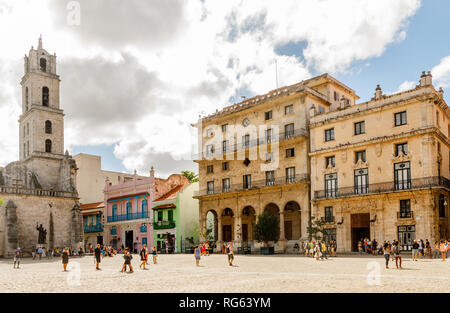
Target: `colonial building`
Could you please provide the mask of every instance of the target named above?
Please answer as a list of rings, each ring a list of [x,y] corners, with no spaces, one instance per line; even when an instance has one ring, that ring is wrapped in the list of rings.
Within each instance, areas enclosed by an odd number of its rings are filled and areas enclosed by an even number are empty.
[[[256,222],[257,216],[267,211],[280,218],[280,238],[275,248],[279,251],[285,251],[302,238],[308,238],[307,229],[310,213],[310,181],[308,124],[309,120],[309,110],[313,105],[323,112],[326,108],[339,106],[340,100],[337,94],[346,95],[346,101],[353,105],[358,98],[352,90],[329,75],[325,74],[291,86],[281,88],[228,107],[209,116],[200,119],[198,125],[200,155],[196,158],[199,165],[200,190],[196,197],[200,202],[200,225],[206,234],[207,218],[214,220],[213,237],[219,247],[222,242],[233,242],[239,246],[245,244],[256,250],[260,245],[253,239],[253,226]]]
[[[386,96],[378,85],[374,98],[366,102],[357,104],[344,98],[352,98],[352,93],[342,89],[340,103],[337,107],[323,104],[323,109],[319,108],[319,103],[309,107],[311,114],[310,122],[311,160],[312,215],[317,219],[324,218],[327,223],[327,238],[337,240],[338,251],[344,252],[357,251],[357,242],[363,238],[370,238],[378,241],[398,239],[405,249],[409,249],[414,238],[427,239],[431,242],[450,236],[449,224],[449,160],[450,110],[444,100],[442,88],[437,92],[433,86],[431,73],[423,72],[419,84],[414,89]]]
[[[183,180],[183,184],[177,186],[153,202],[154,221],[153,225],[154,233],[154,244],[161,253],[165,253],[167,244],[169,253],[174,252],[179,253],[184,251],[183,248],[192,246],[199,241],[198,226],[199,215],[198,204],[198,200],[193,199],[194,192],[198,192],[198,183],[190,183],[186,180]]]
[[[107,179],[104,191],[104,204],[105,202],[104,215],[106,217],[105,230],[105,244],[110,245],[117,249],[124,247],[130,248],[134,251],[140,250],[145,243],[148,246],[156,245],[158,239],[170,242],[171,248],[175,247],[175,241],[182,239],[177,236],[177,230],[182,230],[182,227],[177,228],[176,220],[177,216],[181,216],[179,212],[180,208],[178,202],[173,209],[173,198],[178,199],[178,193],[181,193],[190,183],[187,178],[179,174],[174,174],[165,179],[155,178],[153,167],[149,177],[140,177],[135,173],[132,181],[126,181],[122,177],[118,184],[114,185]],[[169,218],[167,211],[160,221],[157,214],[156,223],[152,208],[159,205],[170,205],[172,208],[164,207],[156,210],[172,209],[172,222]],[[158,199],[158,205],[154,205],[155,199]],[[194,206],[194,211],[198,211],[198,207]]]
[[[10,256],[19,245],[25,253],[31,253],[31,249],[39,245],[49,248],[62,247],[69,247],[76,248],[82,244],[83,239],[82,218],[78,201],[78,194],[76,188],[76,162],[68,153],[64,153],[64,113],[60,106],[59,88],[60,80],[56,70],[56,55],[51,55],[44,49],[40,37],[37,49],[32,47],[28,55],[24,59],[24,75],[21,81],[22,91],[22,114],[19,119],[19,161],[11,163],[4,168],[0,170],[0,197],[7,201],[6,209],[0,207],[0,256]]]
[[[89,245],[96,246],[96,244],[106,244],[104,231],[105,219],[103,213],[105,208],[104,201],[104,186],[107,178],[112,185],[116,185],[122,180],[125,182],[130,182],[134,180],[134,175],[126,173],[103,170],[101,156],[81,153],[73,157],[76,161],[78,167],[76,184],[79,195],[83,217],[84,233],[84,238],[85,248],[89,248]],[[138,179],[143,179],[143,176],[137,176]]]
[[[84,239],[84,247],[85,251],[89,251],[89,247],[94,247],[98,244],[103,245],[104,243],[104,223],[103,212],[105,207],[103,202],[99,202],[97,203],[81,204],[81,208],[83,217]]]

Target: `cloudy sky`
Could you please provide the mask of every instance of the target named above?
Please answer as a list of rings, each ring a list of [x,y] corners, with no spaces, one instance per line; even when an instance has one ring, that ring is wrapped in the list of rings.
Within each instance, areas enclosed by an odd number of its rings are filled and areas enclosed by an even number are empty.
[[[226,0],[82,0],[76,1],[54,0],[0,0],[0,146],[0,166],[18,159],[18,118],[21,112],[19,81],[23,74],[23,57],[42,33],[45,50],[58,55],[58,72],[61,77],[61,103],[66,115],[65,145],[73,155],[81,152],[102,155],[104,169],[131,172],[135,169],[145,175],[153,164],[161,177],[185,169],[198,170],[194,162],[182,159],[189,154],[196,137],[190,124],[197,121],[199,114],[207,114],[237,101],[242,97],[264,93],[276,87],[275,60],[278,64],[280,86],[291,84],[327,72],[356,90],[362,101],[370,100],[378,83],[387,94],[414,87],[418,82],[422,70],[432,70],[436,87],[443,86],[449,102],[450,78],[449,1],[391,0]]]

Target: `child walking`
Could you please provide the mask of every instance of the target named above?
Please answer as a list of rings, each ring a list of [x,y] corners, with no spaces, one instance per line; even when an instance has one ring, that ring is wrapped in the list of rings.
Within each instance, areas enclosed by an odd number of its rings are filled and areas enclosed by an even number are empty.
[[[201,258],[200,254],[200,250],[199,246],[196,246],[195,250],[194,251],[195,258],[196,264],[196,266],[199,266],[200,258]]]
[[[121,271],[123,274],[124,270],[126,272],[127,265],[129,266],[131,274],[132,273],[134,273],[131,263],[132,256],[128,249],[125,249],[124,257],[124,261],[125,260]]]
[[[21,257],[22,257],[22,253],[20,247],[18,247],[16,251],[15,249],[14,256],[14,268],[16,268],[16,263],[17,265],[17,269],[19,269]]]
[[[67,271],[67,267],[69,260],[69,252],[68,248],[65,248],[61,256],[62,259],[63,269],[65,273]]]

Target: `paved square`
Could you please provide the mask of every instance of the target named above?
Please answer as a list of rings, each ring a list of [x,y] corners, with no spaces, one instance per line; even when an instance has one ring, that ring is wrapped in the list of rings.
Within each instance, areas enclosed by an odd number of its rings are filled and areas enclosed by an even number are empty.
[[[147,292],[151,293],[190,292],[198,293],[205,292],[231,293],[266,292],[284,293],[289,292],[444,292],[450,292],[450,261],[432,260],[420,260],[414,263],[409,259],[404,259],[404,270],[395,270],[395,264],[391,264],[391,269],[384,269],[384,257],[341,257],[320,261],[310,258],[295,256],[244,256],[236,255],[233,267],[228,266],[226,255],[213,255],[201,258],[201,267],[196,267],[193,255],[160,255],[157,265],[150,264],[149,270],[144,271],[139,268],[139,258],[136,254],[133,259],[134,274],[124,274],[119,272],[123,263],[122,254],[111,258],[105,258],[101,265],[103,271],[95,271],[94,257],[72,258],[69,264],[71,271],[64,274],[60,259],[34,261],[30,259],[24,259],[19,270],[13,268],[12,260],[0,259],[0,292]],[[379,267],[381,285],[368,284],[368,277],[375,277]],[[80,270],[79,281],[77,280],[78,266]],[[80,285],[69,285],[78,281]]]

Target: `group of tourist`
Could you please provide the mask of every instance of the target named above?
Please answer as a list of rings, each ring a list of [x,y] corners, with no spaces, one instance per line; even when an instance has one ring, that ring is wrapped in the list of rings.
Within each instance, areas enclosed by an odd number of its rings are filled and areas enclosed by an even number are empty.
[[[204,243],[200,248],[200,245],[197,245],[194,250],[194,254],[196,265],[196,266],[200,266],[200,262],[201,256],[209,256],[209,245],[208,243]],[[228,257],[228,262],[229,266],[233,266],[234,256],[234,251],[231,242],[227,243],[223,243],[222,248],[222,253],[226,254]]]
[[[302,248],[304,252],[305,256],[315,257],[317,261],[318,260],[328,259],[328,255],[333,257],[337,257],[337,245],[335,241],[331,240],[328,242],[321,240],[316,241],[312,240],[308,241],[302,243]]]
[[[376,239],[371,240],[368,238],[364,238],[366,239],[361,239],[358,243],[358,251],[361,256],[364,253],[375,255],[384,253],[383,252],[383,247],[378,248],[378,243]]]
[[[435,241],[432,245],[427,238],[425,242],[421,239],[419,240],[414,240],[412,247],[412,257],[413,261],[418,261],[419,258],[422,259],[425,257],[432,259],[437,259],[442,258],[443,261],[450,256],[450,239],[446,241],[444,240],[439,241]]]

